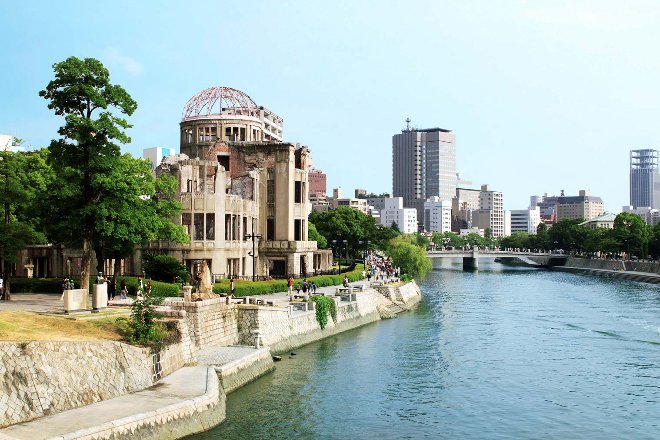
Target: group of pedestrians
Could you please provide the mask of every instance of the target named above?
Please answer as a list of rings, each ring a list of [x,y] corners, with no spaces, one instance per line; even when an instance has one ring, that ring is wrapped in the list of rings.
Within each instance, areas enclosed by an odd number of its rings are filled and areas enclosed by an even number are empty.
[[[399,268],[395,268],[392,262],[391,258],[380,255],[373,251],[370,251],[367,255],[365,262],[367,267],[366,270],[366,276],[369,282],[372,277],[377,281],[388,278],[399,277]]]
[[[298,282],[295,286],[297,296],[301,296],[300,295],[301,290],[304,296],[308,294],[316,294],[318,286],[315,281],[309,282],[306,278]],[[293,292],[294,286],[294,279],[290,276],[287,281],[288,292],[291,302],[294,298]]]

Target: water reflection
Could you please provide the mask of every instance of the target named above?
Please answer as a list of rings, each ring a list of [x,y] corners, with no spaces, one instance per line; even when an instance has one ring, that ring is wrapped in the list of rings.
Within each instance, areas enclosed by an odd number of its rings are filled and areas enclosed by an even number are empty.
[[[660,404],[660,307],[658,286],[522,268],[503,268],[496,263],[480,264],[479,272],[463,272],[458,264],[432,273],[423,282],[424,299],[414,311],[306,346],[277,364],[277,371],[229,395],[227,421],[219,427],[195,438],[309,438],[320,439],[369,438],[657,438]]]

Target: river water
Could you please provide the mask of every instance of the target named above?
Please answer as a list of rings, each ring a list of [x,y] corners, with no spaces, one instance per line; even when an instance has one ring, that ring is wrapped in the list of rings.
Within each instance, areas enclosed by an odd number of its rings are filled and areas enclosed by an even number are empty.
[[[428,438],[466,439],[501,438],[607,439],[611,438],[660,439],[660,286],[557,272],[506,268],[496,263],[480,262],[479,272],[463,272],[459,263],[447,263],[420,282],[424,299],[413,311],[303,347],[277,364],[277,370],[227,396],[227,420],[218,427],[193,439],[405,439]]]

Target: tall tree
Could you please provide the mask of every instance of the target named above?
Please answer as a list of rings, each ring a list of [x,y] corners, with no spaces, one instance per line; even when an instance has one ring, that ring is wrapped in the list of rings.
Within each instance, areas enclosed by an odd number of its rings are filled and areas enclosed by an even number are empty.
[[[633,254],[644,257],[647,255],[649,239],[651,233],[651,229],[639,215],[627,212],[622,212],[615,217],[614,224],[614,237],[618,240],[621,245],[621,250],[627,253],[629,256]]]
[[[174,224],[171,218],[181,213],[181,204],[176,200],[177,188],[175,178],[163,173],[154,179],[149,162],[142,159],[134,158],[128,153],[117,158],[115,166],[107,174],[98,178],[99,199],[95,206],[96,221],[93,238],[93,245],[97,260],[97,271],[102,272],[104,259],[115,258],[115,274],[119,273],[119,260],[133,254],[136,245],[143,244],[156,239],[167,239],[181,243],[190,240],[182,226]]]
[[[0,258],[2,262],[2,269],[5,276],[3,299],[10,300],[10,286],[11,264],[17,262],[17,253],[28,245],[45,242],[45,236],[35,230],[36,218],[33,207],[39,203],[39,195],[45,190],[47,183],[51,178],[51,172],[45,161],[45,155],[43,151],[29,152],[16,152],[2,151],[0,155],[0,202],[3,207],[3,220],[0,226]]]
[[[114,142],[127,143],[131,141],[124,131],[131,126],[126,120],[113,114],[112,109],[129,116],[136,110],[137,104],[122,87],[111,83],[109,71],[96,59],[71,57],[53,66],[55,78],[38,94],[49,101],[48,108],[65,118],[65,124],[58,131],[61,137],[50,144],[50,162],[59,179],[69,179],[67,200],[62,200],[71,210],[69,219],[63,219],[63,229],[79,231],[82,250],[81,288],[88,288],[96,214],[95,207],[101,195],[100,180],[110,173],[120,153],[120,147]]]

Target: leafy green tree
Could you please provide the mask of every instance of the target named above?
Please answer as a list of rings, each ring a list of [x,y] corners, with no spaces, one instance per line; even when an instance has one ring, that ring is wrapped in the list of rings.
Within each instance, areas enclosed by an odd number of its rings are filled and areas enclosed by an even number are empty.
[[[166,239],[182,243],[188,242],[189,238],[183,226],[174,224],[171,218],[181,213],[181,203],[176,199],[177,191],[176,179],[166,174],[162,174],[154,179],[148,160],[134,158],[127,153],[117,158],[115,165],[109,173],[98,178],[99,198],[95,205],[96,219],[93,236],[93,242],[98,264],[97,271],[102,271],[103,261],[107,256],[115,259],[115,275],[119,272],[120,259],[130,256],[134,251],[136,245],[144,244],[156,239]]]
[[[635,214],[627,212],[622,212],[616,216],[614,223],[614,236],[621,245],[621,250],[626,252],[629,256],[634,255],[645,257],[648,252],[648,245],[651,231],[643,219],[639,216]]]
[[[327,240],[324,236],[319,233],[314,224],[310,221],[308,224],[308,240],[317,242],[317,248],[322,249],[327,248],[328,244]]]
[[[16,152],[2,151],[0,155],[0,198],[4,211],[4,218],[0,228],[0,258],[3,264],[3,272],[5,276],[4,290],[2,299],[9,300],[11,288],[10,275],[10,264],[17,262],[17,253],[31,244],[44,243],[46,238],[43,234],[35,229],[36,219],[34,215],[34,206],[40,202],[39,195],[45,190],[47,182],[51,177],[51,172],[45,161],[45,155],[42,151],[30,152]]]
[[[551,249],[562,249],[565,251],[576,251],[580,250],[586,234],[586,227],[579,225],[584,221],[581,219],[565,219],[557,222],[548,230],[548,238]]]
[[[110,175],[120,153],[120,147],[114,142],[127,143],[131,141],[124,131],[131,127],[126,120],[113,114],[112,109],[130,117],[138,105],[122,87],[111,83],[109,71],[98,60],[91,58],[81,59],[70,57],[64,61],[53,65],[55,78],[38,94],[49,101],[48,108],[65,118],[65,123],[58,131],[61,137],[50,144],[50,163],[58,177],[58,181],[67,180],[67,192],[60,194],[67,197],[60,202],[70,210],[68,218],[57,218],[61,231],[68,231],[68,238],[72,239],[73,231],[80,235],[79,242],[82,248],[81,288],[88,288],[91,265],[91,254],[97,215],[96,205],[100,202],[103,176]]]
[[[464,238],[452,232],[447,231],[442,233],[437,232],[433,233],[432,240],[435,245],[439,247],[445,247],[462,248],[466,243]]]
[[[174,282],[178,279],[181,281],[189,281],[190,275],[185,266],[177,259],[171,256],[165,255],[155,255],[147,252],[143,257],[143,268],[148,276],[157,281],[161,281],[170,283]]]
[[[537,227],[536,237],[534,247],[545,250],[549,249],[549,241],[548,228],[547,224],[541,222]]]
[[[394,265],[400,267],[402,274],[408,274],[414,277],[423,277],[432,267],[431,261],[426,254],[426,249],[411,243],[409,238],[403,236],[399,236],[391,240],[385,253],[391,258]]]
[[[503,248],[521,249],[530,248],[530,236],[527,232],[521,231],[514,231],[511,235],[507,237],[503,237],[500,242]]]
[[[418,246],[422,247],[423,249],[427,249],[429,246],[431,242],[429,238],[420,233],[416,233],[415,235],[414,233],[415,239],[415,244]]]
[[[381,248],[385,248],[390,240],[399,234],[390,228],[377,225],[374,218],[365,214],[360,211],[346,207],[340,207],[336,209],[323,212],[313,211],[309,217],[309,222],[314,224],[319,234],[325,237],[328,243],[332,243],[333,240],[340,242],[347,239],[349,252],[353,256],[359,255],[364,249],[364,245],[359,242],[370,241],[372,247]]]

